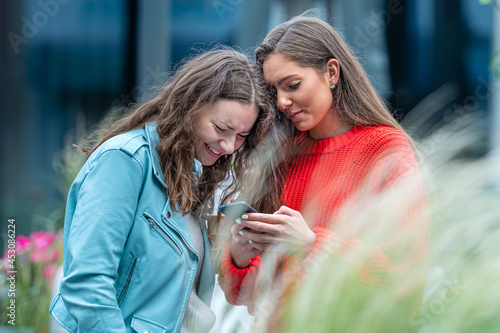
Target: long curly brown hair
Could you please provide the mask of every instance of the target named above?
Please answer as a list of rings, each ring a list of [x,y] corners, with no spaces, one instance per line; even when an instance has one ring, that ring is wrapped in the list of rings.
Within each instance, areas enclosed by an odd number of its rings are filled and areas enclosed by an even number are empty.
[[[254,64],[242,54],[228,47],[219,48],[199,54],[183,62],[156,97],[136,109],[115,123],[99,142],[90,149],[84,149],[88,156],[105,141],[112,137],[144,126],[149,123],[156,122],[159,142],[156,148],[164,176],[166,194],[169,198],[171,209],[185,215],[194,212],[213,195],[216,188],[222,181],[229,180],[229,187],[225,193],[224,202],[238,191],[237,183],[249,158],[251,152],[268,132],[273,116],[263,86],[262,78]],[[193,171],[193,162],[195,158],[195,144],[199,138],[196,131],[198,121],[206,106],[214,103],[221,99],[238,101],[254,106],[258,111],[258,117],[250,133],[243,144],[234,154],[221,156],[212,166],[203,166],[199,178]]]

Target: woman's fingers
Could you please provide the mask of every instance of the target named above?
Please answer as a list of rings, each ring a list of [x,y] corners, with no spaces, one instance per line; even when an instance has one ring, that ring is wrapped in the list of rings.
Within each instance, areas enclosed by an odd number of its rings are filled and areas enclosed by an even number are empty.
[[[239,225],[243,228],[250,231],[250,232],[259,233],[275,234],[280,231],[279,230],[280,228],[279,224],[269,224],[264,222],[256,221],[241,221],[243,222]]]
[[[253,243],[249,242],[249,239],[244,236],[244,227],[236,224],[231,227],[232,238],[231,247],[231,256],[235,265],[241,268],[248,267],[250,260],[261,252],[261,248],[255,247]]]
[[[243,229],[246,226],[244,226],[240,224],[233,224],[233,226],[231,228],[231,232],[234,236],[235,235],[239,234],[239,231]]]
[[[252,249],[257,249],[261,251],[266,249],[270,243],[272,243],[274,239],[268,234],[262,233],[241,225],[236,224],[232,227],[231,231],[233,235],[233,239],[239,246],[248,250],[251,246]]]
[[[283,206],[273,214],[251,213],[244,214],[241,218],[236,221],[239,226],[237,230],[240,236],[251,242],[254,247],[263,250],[270,246],[286,253],[291,252],[296,252],[296,248],[303,248],[308,254],[314,244],[317,235],[311,230],[301,213],[285,206]]]
[[[278,234],[282,232],[283,226],[287,222],[284,220],[288,217],[285,215],[278,215],[255,213],[245,214],[236,222],[241,226],[245,228],[251,229],[251,231],[258,233]]]
[[[232,226],[231,231],[231,232],[233,236],[233,243],[234,241],[236,242],[240,245],[245,245],[245,243],[248,243],[248,239],[242,236],[244,227],[236,224]]]
[[[256,213],[246,213],[248,214],[243,214],[241,218],[235,222],[240,223],[246,221],[258,221],[270,224],[276,224],[280,223],[283,216],[283,215],[270,214]]]
[[[256,232],[251,229],[243,229],[239,231],[240,236],[244,237],[245,239],[250,240],[253,244],[257,243],[264,244],[269,244],[273,242],[275,238],[274,239],[274,235],[268,233],[264,233]]]
[[[264,244],[256,244],[260,242],[260,237],[258,237],[259,233],[257,233],[253,230],[247,228],[241,225],[236,224],[231,228],[231,232],[233,235],[233,242],[236,242],[239,246],[250,250],[253,248],[262,248]]]
[[[292,209],[286,206],[281,206],[274,214],[274,215],[279,214],[281,214],[289,216],[294,216],[298,213],[300,214],[299,212]]]

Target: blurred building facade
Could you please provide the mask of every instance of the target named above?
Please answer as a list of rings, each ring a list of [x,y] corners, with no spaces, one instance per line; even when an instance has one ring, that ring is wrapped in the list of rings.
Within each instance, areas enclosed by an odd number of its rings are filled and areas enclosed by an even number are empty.
[[[370,0],[362,1],[340,0],[206,0],[5,0],[0,3],[0,134],[2,138],[0,169],[0,236],[6,237],[6,222],[8,218],[16,218],[19,233],[27,233],[33,229],[59,227],[51,224],[51,212],[65,200],[56,189],[61,180],[52,166],[67,142],[75,142],[111,109],[144,100],[151,88],[162,84],[166,73],[195,49],[206,49],[217,43],[234,46],[250,55],[269,30],[284,20],[314,7],[314,14],[334,25],[356,52],[377,89],[395,111],[395,115],[418,136],[424,136],[444,121],[458,117],[463,113],[483,112],[485,119],[493,119],[493,112],[488,106],[493,94],[493,72],[500,71],[500,61],[492,47],[494,32],[493,18],[500,9],[499,1],[463,0]],[[490,148],[486,143],[476,153],[483,154]],[[495,130],[491,127],[485,135],[486,142]],[[422,102],[429,96],[433,96],[431,104]]]

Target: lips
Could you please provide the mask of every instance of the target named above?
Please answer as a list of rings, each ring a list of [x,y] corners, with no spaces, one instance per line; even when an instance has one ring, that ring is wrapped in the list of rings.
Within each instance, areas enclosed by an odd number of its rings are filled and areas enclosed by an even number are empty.
[[[291,113],[288,115],[289,119],[293,120],[304,111],[302,110],[300,110],[300,111],[292,113]]]
[[[223,153],[223,151],[220,151],[216,149],[205,143],[205,147],[209,155],[215,158],[219,158]]]

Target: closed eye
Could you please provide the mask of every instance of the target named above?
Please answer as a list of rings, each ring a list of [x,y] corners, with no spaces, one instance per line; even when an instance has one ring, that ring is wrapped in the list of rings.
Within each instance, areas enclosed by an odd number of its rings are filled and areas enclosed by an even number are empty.
[[[223,131],[227,130],[220,127],[214,123],[213,125],[214,125],[216,129],[220,132],[225,132]]]
[[[293,90],[298,88],[300,84],[300,82],[297,83],[289,86],[288,85],[288,89]]]

